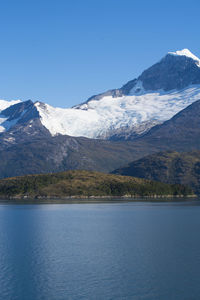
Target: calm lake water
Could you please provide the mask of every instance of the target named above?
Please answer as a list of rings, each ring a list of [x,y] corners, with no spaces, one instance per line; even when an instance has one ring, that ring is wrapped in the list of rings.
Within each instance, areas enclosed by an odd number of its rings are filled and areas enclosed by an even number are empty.
[[[8,205],[0,204],[0,300],[26,300],[103,299],[119,299],[184,300],[200,299],[200,206],[198,202],[172,203],[135,203],[72,204]]]

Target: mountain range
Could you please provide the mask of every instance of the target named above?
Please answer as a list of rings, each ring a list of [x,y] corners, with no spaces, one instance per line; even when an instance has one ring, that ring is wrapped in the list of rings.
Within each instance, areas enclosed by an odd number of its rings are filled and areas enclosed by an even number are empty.
[[[70,108],[55,108],[45,103],[28,100],[23,102],[19,100],[11,101],[0,100],[0,155],[1,159],[0,170],[0,178],[19,175],[62,171],[72,169],[82,169],[109,172],[131,162],[142,158],[147,155],[167,150],[184,151],[199,150],[200,146],[199,138],[200,132],[200,60],[188,50],[184,49],[180,51],[170,52],[157,63],[145,71],[137,78],[129,82],[118,89],[114,89],[98,95],[93,96],[83,103]]]
[[[60,134],[69,136],[108,139],[132,139],[143,134],[156,124],[160,124],[167,120],[190,104],[200,99],[200,61],[189,50],[185,50],[174,52],[170,52],[157,63],[145,71],[136,79],[130,81],[121,88],[108,91],[99,95],[90,97],[86,102],[71,108],[55,108],[45,103],[28,101],[24,102],[17,101],[11,102],[0,101],[0,132],[9,131],[9,129],[17,124],[32,123],[35,119],[39,119],[42,126],[46,128],[52,136]]]

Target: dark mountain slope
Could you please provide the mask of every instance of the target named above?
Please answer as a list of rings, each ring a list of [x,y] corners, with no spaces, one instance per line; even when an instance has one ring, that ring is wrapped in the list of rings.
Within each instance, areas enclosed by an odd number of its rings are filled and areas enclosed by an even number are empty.
[[[200,149],[200,100],[198,100],[177,114],[169,120],[160,125],[153,127],[147,134],[142,137],[137,139],[134,144],[135,145],[146,148],[149,147],[149,150],[153,149],[164,150],[188,151],[193,150]]]
[[[169,151],[170,152],[162,152],[147,156],[141,159],[131,163],[126,166],[116,170],[112,173],[118,174],[137,177],[144,178],[152,180],[156,180],[168,183],[174,183],[188,185],[199,194],[200,192],[200,151],[187,152],[181,153]]]
[[[171,150],[180,152],[189,151],[200,150],[200,100],[195,102],[177,114],[171,119],[165,122],[161,125],[158,125],[152,128],[148,133],[132,142],[132,149],[134,158],[133,161],[141,158],[149,154],[158,153],[156,152]]]
[[[10,133],[8,137],[4,136],[4,142],[0,146],[0,178],[27,174],[53,172],[62,171],[72,169],[78,169],[95,170],[107,172],[134,159],[136,153],[132,151],[132,143],[113,142],[83,138],[76,138],[60,135],[53,137],[46,136],[41,133],[37,136],[31,136],[30,138],[27,131],[24,135],[19,137],[18,142],[11,140]]]

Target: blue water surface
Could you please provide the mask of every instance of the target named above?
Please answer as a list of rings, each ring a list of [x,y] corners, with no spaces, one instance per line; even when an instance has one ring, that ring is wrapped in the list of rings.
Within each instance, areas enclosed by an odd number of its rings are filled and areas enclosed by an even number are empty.
[[[59,300],[70,299],[74,300],[89,299],[112,299],[185,300],[200,299],[200,207],[198,201],[189,203],[128,203],[68,204],[12,205],[0,204],[0,300]]]

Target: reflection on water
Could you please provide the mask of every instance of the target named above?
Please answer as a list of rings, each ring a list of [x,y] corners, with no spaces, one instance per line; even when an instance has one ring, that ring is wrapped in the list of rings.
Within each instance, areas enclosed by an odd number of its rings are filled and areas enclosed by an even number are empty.
[[[137,202],[82,204],[64,204],[16,205],[0,204],[0,299],[22,300],[97,299],[150,299],[154,300],[167,299],[199,299],[200,289],[200,207],[198,201],[185,201],[187,202],[163,203],[155,202],[151,203]]]

